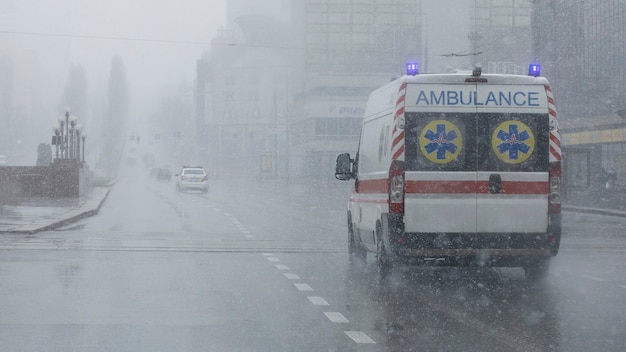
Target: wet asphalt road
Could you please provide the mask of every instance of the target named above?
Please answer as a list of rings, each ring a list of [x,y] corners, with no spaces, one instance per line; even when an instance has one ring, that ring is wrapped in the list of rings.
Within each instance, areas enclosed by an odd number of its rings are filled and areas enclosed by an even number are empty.
[[[209,195],[174,192],[174,183],[158,182],[139,172],[122,179],[115,185],[98,215],[57,230],[29,235],[0,235],[0,351],[591,351],[622,351],[626,343],[626,254],[625,219],[565,212],[562,252],[553,261],[548,281],[540,285],[527,283],[520,269],[456,269],[400,268],[383,285],[377,280],[373,255],[362,265],[352,265],[347,261],[345,211],[348,183],[306,185],[224,179],[213,181]]]

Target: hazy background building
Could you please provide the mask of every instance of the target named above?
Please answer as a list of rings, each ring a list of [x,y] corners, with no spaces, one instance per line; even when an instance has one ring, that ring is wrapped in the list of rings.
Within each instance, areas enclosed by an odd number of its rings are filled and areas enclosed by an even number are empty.
[[[481,66],[484,72],[495,73],[525,74],[529,63],[533,60],[530,49],[531,45],[530,27],[531,23],[531,2],[523,0],[475,0],[469,4],[470,31],[468,37],[470,44],[469,58],[471,66]]]
[[[534,19],[533,48],[534,55],[544,64],[544,72],[550,79],[556,94],[560,118],[567,119],[591,117],[607,115],[626,108],[626,3],[621,0],[610,0],[602,1],[582,0],[574,2],[562,0],[549,0],[535,3]]]
[[[300,24],[301,41],[304,45],[301,72],[304,79],[296,92],[290,116],[289,133],[290,173],[294,175],[321,178],[332,177],[334,160],[338,153],[357,149],[360,126],[369,92],[402,74],[407,61],[423,61],[422,42],[422,17],[420,1],[410,0],[353,2],[349,1],[308,0],[294,3],[293,22]]]
[[[290,80],[293,75],[291,71],[293,41],[294,37],[290,27],[288,12],[283,11],[283,1],[268,2],[260,6],[255,1],[229,1],[227,9],[228,24],[212,42],[210,53],[197,62],[196,101],[196,134],[202,154],[199,159],[211,169],[217,168],[224,172],[271,177],[286,173],[287,162],[276,162],[286,158],[286,130],[287,108],[291,95],[287,93],[292,84]]]

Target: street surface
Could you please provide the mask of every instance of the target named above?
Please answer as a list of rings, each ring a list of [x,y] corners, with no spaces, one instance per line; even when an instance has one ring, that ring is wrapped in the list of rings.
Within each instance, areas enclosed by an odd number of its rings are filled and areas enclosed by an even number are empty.
[[[244,181],[226,178],[212,181],[209,193],[176,193],[174,182],[156,181],[141,169],[122,175],[97,215],[57,230],[29,235],[0,235],[0,351],[569,351],[622,351],[626,345],[626,219],[595,215],[565,213],[562,250],[553,261],[547,283],[529,284],[520,269],[401,268],[393,272],[388,282],[381,284],[376,277],[375,258],[369,254],[365,266],[348,263],[345,209],[351,182],[307,184],[300,182]]]

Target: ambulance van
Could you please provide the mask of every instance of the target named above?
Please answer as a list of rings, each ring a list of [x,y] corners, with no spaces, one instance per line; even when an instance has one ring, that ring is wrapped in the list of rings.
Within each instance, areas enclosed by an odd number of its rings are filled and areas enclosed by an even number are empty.
[[[351,260],[365,260],[368,252],[375,253],[379,272],[385,274],[398,263],[425,265],[518,267],[523,268],[527,279],[541,279],[547,274],[550,258],[558,253],[561,234],[561,159],[560,138],[553,95],[548,80],[539,76],[539,65],[530,65],[528,76],[518,75],[482,74],[478,68],[471,72],[450,74],[418,74],[415,65],[408,65],[408,73],[371,93],[366,107],[358,149],[354,159],[348,152],[337,156],[335,178],[355,181],[347,209],[349,250]]]

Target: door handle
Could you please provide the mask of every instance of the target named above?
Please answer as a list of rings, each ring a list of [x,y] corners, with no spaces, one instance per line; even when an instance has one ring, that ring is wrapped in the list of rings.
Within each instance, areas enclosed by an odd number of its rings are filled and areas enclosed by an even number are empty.
[[[501,175],[499,174],[491,174],[489,178],[489,189],[490,193],[495,194],[497,194],[501,192],[502,188],[502,184]]]

